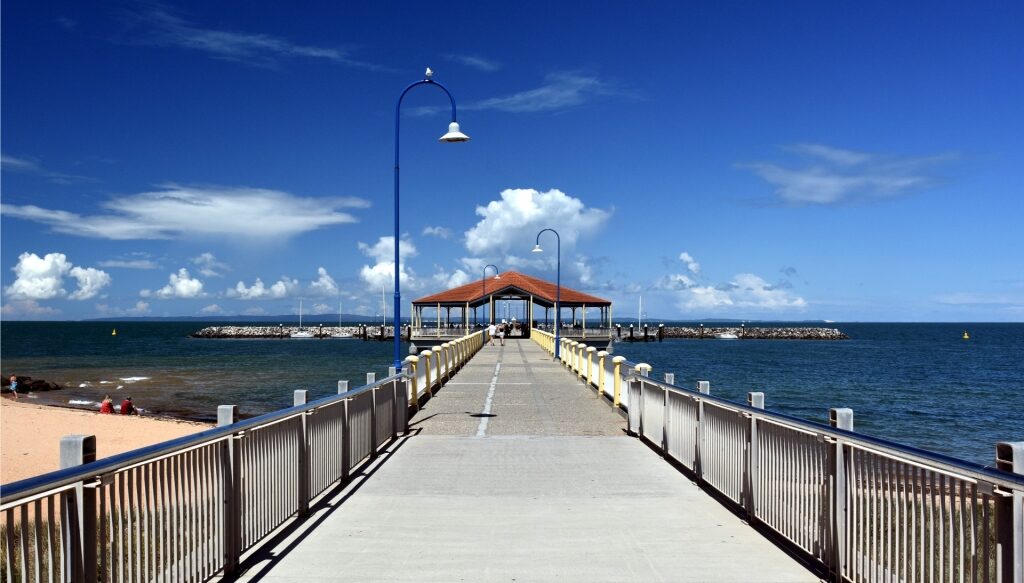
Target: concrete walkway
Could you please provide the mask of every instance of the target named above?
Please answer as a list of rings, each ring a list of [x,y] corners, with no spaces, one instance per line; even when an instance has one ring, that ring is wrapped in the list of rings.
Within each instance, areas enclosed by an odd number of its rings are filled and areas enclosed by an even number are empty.
[[[506,341],[506,347],[487,347],[413,418],[411,436],[398,442],[370,468],[275,547],[247,561],[243,581],[725,581],[748,582],[815,581],[819,580],[704,493],[637,439],[623,436],[623,419],[530,341]]]

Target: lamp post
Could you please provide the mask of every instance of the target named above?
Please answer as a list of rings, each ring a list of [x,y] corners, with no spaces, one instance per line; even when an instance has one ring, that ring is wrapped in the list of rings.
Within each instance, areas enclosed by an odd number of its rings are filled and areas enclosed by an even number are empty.
[[[439,138],[439,142],[464,142],[470,139],[467,135],[461,132],[457,121],[455,101],[450,92],[441,84],[431,79],[433,73],[428,67],[425,74],[425,79],[412,83],[405,88],[398,99],[395,112],[395,154],[394,177],[394,281],[395,288],[394,295],[394,320],[395,324],[394,343],[394,367],[400,370],[402,366],[399,329],[401,309],[400,278],[400,255],[399,248],[400,244],[399,209],[399,149],[400,108],[405,95],[413,88],[422,85],[431,85],[439,88],[448,96],[451,106],[451,119],[448,132]]]
[[[555,319],[555,359],[558,359],[560,355],[560,237],[557,231],[550,228],[546,228],[537,233],[535,248],[532,251],[536,253],[544,252],[539,243],[540,235],[547,231],[551,232],[556,236],[557,246],[556,294],[555,308],[556,312]]]
[[[498,268],[494,264],[489,264],[484,266],[483,270],[482,281],[482,295],[486,297],[486,287],[485,285],[487,270],[489,267],[494,268],[495,274],[494,280],[500,280],[500,276]],[[492,323],[493,321],[491,318],[490,310],[488,310],[488,323]]]

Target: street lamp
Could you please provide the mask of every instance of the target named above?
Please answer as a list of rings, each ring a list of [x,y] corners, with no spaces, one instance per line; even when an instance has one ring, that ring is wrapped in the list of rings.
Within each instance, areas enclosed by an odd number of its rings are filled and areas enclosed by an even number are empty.
[[[531,252],[538,253],[544,252],[539,243],[540,235],[546,231],[550,231],[556,236],[557,246],[557,260],[556,283],[556,297],[555,308],[556,312],[555,319],[555,359],[558,359],[560,355],[560,237],[557,231],[550,228],[546,228],[537,233],[535,248]]]
[[[438,141],[450,143],[464,142],[470,139],[467,135],[461,132],[457,119],[455,102],[450,92],[441,84],[431,79],[433,73],[428,67],[425,74],[425,79],[412,83],[405,88],[398,99],[395,112],[395,154],[394,177],[394,283],[395,287],[394,298],[394,367],[400,371],[402,367],[399,327],[401,319],[400,268],[400,257],[399,248],[400,244],[399,209],[399,147],[400,107],[405,96],[412,88],[422,85],[430,85],[440,88],[448,97],[451,104],[451,121],[447,133],[440,137]]]
[[[494,268],[495,274],[494,280],[500,280],[500,276],[498,268],[494,264],[489,264],[484,266],[483,270],[482,283],[482,295],[486,297],[486,288],[485,284],[487,271],[487,268],[491,267]],[[490,310],[488,310],[488,318],[490,324],[494,321],[491,318]]]

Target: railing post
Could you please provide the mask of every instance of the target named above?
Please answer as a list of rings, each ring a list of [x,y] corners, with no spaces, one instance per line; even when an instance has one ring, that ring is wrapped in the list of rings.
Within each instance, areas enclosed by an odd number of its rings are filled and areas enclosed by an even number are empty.
[[[832,563],[831,567],[836,579],[842,581],[845,574],[845,567],[844,560],[846,545],[847,515],[847,495],[849,486],[845,458],[845,441],[838,436],[833,442],[833,448],[831,454],[832,462],[830,466],[833,496],[831,513],[832,517],[831,523]],[[835,428],[853,431],[853,410],[848,408],[833,408],[829,410],[830,425]]]
[[[63,576],[65,581],[84,581],[88,579],[94,579],[97,572],[97,519],[96,492],[95,485],[78,482],[73,491],[66,491],[62,496],[63,513],[67,518],[61,525],[64,560]],[[68,468],[93,462],[96,458],[96,438],[92,435],[68,435],[61,438],[60,445],[60,469]],[[27,565],[22,565],[24,579],[28,580]],[[29,536],[26,528],[22,533],[23,538]]]
[[[310,412],[305,412],[300,416],[301,422],[298,439],[298,516],[303,517],[308,515],[310,495],[310,468],[308,424],[307,417]],[[305,405],[308,401],[308,390],[294,390],[293,406]]]
[[[642,408],[640,395],[642,391],[642,382],[635,378],[630,378],[628,390],[630,398],[628,413],[628,430],[630,434],[640,437],[642,429]]]
[[[587,355],[586,362],[586,373],[585,378],[588,385],[592,382],[591,376],[592,374],[592,363],[594,352],[596,352],[596,347],[586,347],[586,354]],[[598,388],[598,394],[601,392]]]
[[[699,393],[704,394],[710,394],[710,381],[697,381],[697,389]]]
[[[420,356],[423,361],[425,373],[425,381],[424,394],[428,397],[432,395],[431,366],[432,354],[433,354],[431,350],[425,350],[421,352]]]
[[[626,359],[622,356],[615,356],[612,360],[614,366],[613,375],[613,406],[616,408],[620,408],[621,402],[621,365]]]
[[[760,469],[759,458],[759,445],[757,415],[749,414],[749,426],[746,468],[746,495],[745,504],[747,512],[748,524],[756,520],[756,500]],[[764,392],[748,392],[747,400],[749,406],[764,410]]]
[[[409,385],[408,405],[415,411],[418,409],[418,380],[417,376],[418,372],[418,366],[419,358],[416,356],[408,356],[405,360],[411,371]]]
[[[1001,571],[1000,583],[1024,583],[1024,491],[1015,488],[1010,496],[1002,496],[997,499],[996,508],[997,557],[1001,559],[998,567]],[[996,446],[996,468],[1010,473],[1024,474],[1024,441],[1017,442],[999,442]]]
[[[343,394],[349,390],[349,380],[339,380],[337,384],[338,394]]]
[[[697,412],[697,420],[695,442],[696,445],[694,470],[697,476],[698,482],[703,482],[703,451],[705,450],[704,441],[705,434],[704,433],[705,418],[704,399],[698,397],[697,402],[698,407]],[[710,394],[710,381],[697,381],[698,392],[705,395]]]
[[[242,544],[241,527],[242,523],[241,464],[241,436],[231,435],[222,443],[223,505],[223,530],[224,574],[229,577],[237,573]],[[220,405],[217,411],[217,426],[222,427],[234,424],[238,421],[238,407],[234,405]]]
[[[376,395],[380,387],[373,387],[371,390],[370,415],[371,413],[370,427],[371,441],[370,454],[371,459],[376,459],[379,442],[379,437],[377,433],[377,417],[378,413],[377,408],[377,400]]]
[[[605,389],[605,380],[606,376],[605,369],[605,360],[609,352],[601,350],[597,353],[598,357],[598,389],[597,393],[599,398],[603,397]]]
[[[399,373],[397,368],[393,366],[389,366],[388,371],[388,377],[392,377]]]
[[[649,377],[652,366],[646,363],[640,363],[635,366],[635,371],[641,376],[645,377]]]
[[[366,384],[368,385],[372,384],[376,382],[376,373],[374,372],[367,372],[366,375]]]
[[[674,385],[674,373],[664,373],[664,380],[666,384]]]

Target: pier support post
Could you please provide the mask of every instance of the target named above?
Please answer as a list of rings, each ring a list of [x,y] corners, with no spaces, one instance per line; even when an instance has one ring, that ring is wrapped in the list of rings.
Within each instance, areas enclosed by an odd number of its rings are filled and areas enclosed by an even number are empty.
[[[222,535],[223,539],[224,571],[226,576],[237,574],[242,545],[241,527],[242,515],[241,503],[242,499],[241,486],[241,436],[233,435],[222,443],[222,459],[224,514]],[[217,427],[232,425],[238,421],[238,405],[220,405],[217,412]]]
[[[307,421],[308,412],[304,412],[301,416],[301,423],[299,428],[298,443],[298,516],[303,517],[307,515],[309,510],[310,490],[310,466],[308,420]],[[294,390],[293,406],[300,406],[308,403],[308,390]]]
[[[98,544],[96,490],[95,485],[78,482],[73,490],[63,492],[62,499],[63,513],[67,518],[61,523],[62,547],[64,551],[64,575],[66,581],[84,581],[88,579],[87,574],[92,574],[93,579],[97,570],[97,548]],[[60,445],[60,468],[64,469],[93,462],[96,458],[96,439],[94,435],[68,435],[61,438]],[[27,574],[27,566],[23,565],[23,568]]]
[[[997,557],[1001,558],[999,567],[1001,571],[1000,583],[1024,583],[1024,490],[1014,489],[1011,495],[998,498],[995,511],[997,523]],[[996,444],[996,468],[1007,472],[1024,475],[1024,441],[1002,442]]]

